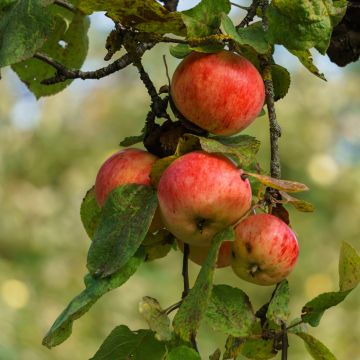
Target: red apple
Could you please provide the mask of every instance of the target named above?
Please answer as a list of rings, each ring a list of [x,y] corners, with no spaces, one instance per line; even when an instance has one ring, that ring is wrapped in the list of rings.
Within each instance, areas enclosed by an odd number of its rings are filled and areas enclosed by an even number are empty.
[[[263,107],[265,96],[264,84],[261,76],[253,64],[244,57],[228,51],[222,51],[217,53],[209,54],[193,52],[180,63],[173,75],[171,85],[171,96],[177,108],[185,118],[202,128],[217,135],[232,135],[244,129],[253,122]]]
[[[235,241],[233,242],[232,257],[232,267],[234,271],[240,278],[253,283],[261,285],[270,285],[275,284],[286,278],[295,265],[299,252],[298,242],[294,233],[291,228],[278,218],[269,214],[257,214],[248,217],[241,221],[235,228]]]
[[[150,180],[149,176],[154,162],[158,160],[158,158],[150,153],[139,149],[127,148],[128,149],[121,150],[115,153],[105,161],[98,171],[95,184],[95,194],[98,205],[102,207],[109,193],[118,186],[125,184],[129,184],[150,185]],[[150,233],[163,228],[159,209],[157,209],[149,229]]]
[[[216,266],[217,268],[221,268],[225,267],[230,266],[231,262],[231,245],[232,241],[224,241],[221,245],[218,256]],[[208,247],[200,246],[202,247],[190,245],[189,259],[195,263],[201,266],[205,262],[207,258],[208,252],[211,249]],[[182,253],[184,250],[184,244],[181,240],[177,240],[178,246]]]
[[[97,202],[101,207],[105,202],[106,198],[111,191],[120,185],[129,184],[150,185],[150,178],[149,176],[154,162],[159,158],[143,150],[131,148],[125,149],[115,153],[106,160],[100,168],[97,175],[95,185],[95,193]]]
[[[186,154],[174,161],[163,173],[158,184],[158,197],[160,210],[165,227],[177,238],[191,245],[200,246],[209,246],[214,235],[221,230],[237,222],[250,208],[252,196],[249,180],[241,178],[243,171],[239,169],[225,156],[207,153],[202,151],[197,151]]]

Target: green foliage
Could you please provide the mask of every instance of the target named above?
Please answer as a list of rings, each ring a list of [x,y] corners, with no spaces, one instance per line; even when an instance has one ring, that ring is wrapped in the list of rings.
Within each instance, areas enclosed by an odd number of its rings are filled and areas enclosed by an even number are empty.
[[[287,69],[279,65],[275,64],[274,64],[272,65],[271,66],[271,72],[274,90],[274,100],[276,101],[285,97],[289,89],[291,81],[290,74]]]
[[[176,155],[172,155],[167,157],[163,158],[160,159],[155,162],[152,168],[150,175],[151,182],[153,186],[157,187],[157,186],[164,171],[180,156]]]
[[[246,340],[241,350],[241,354],[250,359],[259,360],[265,360],[270,359],[276,356],[277,352],[274,348],[274,340],[270,340],[260,338],[256,339],[250,339]]]
[[[347,1],[343,0],[334,2],[330,0],[318,0],[310,2],[305,0],[295,1],[273,0],[267,10],[267,15],[269,23],[269,28],[268,35],[271,42],[284,45],[291,50],[306,50],[315,47],[321,54],[325,54],[329,44],[333,26],[340,20],[345,13]]]
[[[183,359],[192,360],[201,360],[200,355],[194,350],[186,346],[182,345],[170,351],[171,352],[167,355],[166,360],[185,360]]]
[[[142,185],[129,184],[120,186],[113,190],[109,195],[106,201],[88,253],[88,261],[87,265],[90,272],[96,276],[106,277],[118,271],[134,254],[139,247],[145,236],[153,218],[157,205],[157,198],[156,193],[151,187]]]
[[[133,27],[141,31],[160,34],[171,33],[178,35],[185,35],[185,28],[179,13],[175,12],[171,13],[154,0],[85,0],[79,0],[79,9],[85,13],[90,14],[95,11],[107,11],[107,16],[108,16],[117,23],[118,22],[125,26]]]
[[[104,279],[93,278],[90,274],[85,277],[85,281],[86,289],[73,299],[68,305],[64,311],[60,314],[43,340],[43,344],[49,348],[56,346],[62,343],[71,335],[73,322],[85,314],[98,299],[106,293],[114,289],[119,287],[129,279],[143,262],[145,258],[145,252],[140,248],[136,255],[128,261],[128,263],[116,273]]]
[[[300,337],[303,340],[308,351],[313,358],[315,360],[336,360],[336,358],[326,346],[318,340],[312,336],[306,333],[302,332],[299,332],[295,334]]]
[[[38,51],[49,56],[69,68],[80,68],[85,60],[88,49],[88,39],[87,32],[90,24],[89,19],[80,12],[76,12],[74,16],[70,20],[68,15],[69,11],[63,16],[63,10],[53,5],[51,5],[55,20],[55,28],[52,35]],[[38,59],[32,58],[12,66],[13,69],[34,95],[38,98],[58,93],[68,86],[73,81],[70,80],[52,85],[45,85],[41,84],[42,80],[50,78],[55,75],[56,70],[51,66]]]
[[[0,68],[9,65],[17,63],[33,56],[37,50],[41,48],[54,29],[54,20],[50,13],[45,8],[41,0],[19,0],[4,9],[5,11],[0,18]],[[8,1],[4,6],[10,5]]]
[[[146,261],[151,261],[157,259],[163,258],[169,253],[173,246],[175,240],[173,235],[169,231],[162,229],[153,234],[148,232],[142,244],[146,252]]]
[[[242,290],[225,285],[217,285],[213,287],[211,296],[206,313],[206,320],[212,328],[228,335],[245,337],[252,334],[252,330],[256,320],[249,298]]]
[[[202,0],[200,3],[191,9],[184,11],[181,13],[184,24],[185,23],[187,31],[187,37],[190,38],[202,37],[216,33],[216,32],[220,25],[222,13],[226,13],[226,14],[230,11],[231,7],[229,0]]]
[[[142,301],[139,304],[139,311],[140,313],[148,323],[150,329],[155,332],[155,338],[160,341],[170,341],[172,336],[170,328],[170,319],[161,307],[159,303],[156,299],[149,297],[143,297]]]
[[[360,282],[360,257],[356,250],[349,244],[343,241],[341,249],[339,263],[339,285],[340,291],[346,291],[354,289]]]
[[[270,50],[270,46],[267,40],[266,35],[262,27],[261,22],[257,22],[245,28],[241,28],[237,30],[231,19],[225,14],[222,14],[221,24],[226,34],[228,34],[237,44],[242,45],[248,45],[260,54],[267,54]]]
[[[277,285],[276,289],[272,298],[269,304],[266,316],[269,322],[276,323],[274,324],[280,325],[287,322],[290,314],[289,308],[290,296],[289,289],[289,285],[287,280],[283,280],[282,282]]]
[[[114,328],[91,360],[126,360],[130,359],[135,360],[144,360],[142,359],[157,360],[162,359],[166,352],[166,348],[164,343],[162,343],[155,339],[153,331],[145,330],[131,331],[126,325],[121,325]]]
[[[292,205],[296,210],[303,212],[312,212],[315,210],[314,206],[310,203],[306,201],[299,199],[296,198],[292,196],[285,192],[281,191],[280,190],[280,194],[284,203]]]
[[[192,336],[196,336],[195,335],[205,314],[210,298],[213,285],[213,278],[218,254],[222,241],[227,240],[232,240],[234,237],[233,229],[229,228],[220,232],[214,236],[206,261],[203,265],[193,287],[183,302],[173,321],[173,326],[176,333],[185,341],[190,341]]]
[[[188,44],[179,44],[171,46],[170,47],[170,51],[171,55],[179,59],[185,58],[186,56],[190,54],[193,50]]]
[[[251,164],[254,160],[260,146],[260,142],[253,137],[246,135],[240,135],[232,137],[221,137],[219,136],[210,138],[206,138],[190,134],[185,134],[179,141],[176,152],[179,156],[192,151],[199,150],[203,150],[209,153],[220,153],[231,158],[240,167],[242,167]]]
[[[83,226],[89,237],[91,239],[93,238],[96,228],[100,219],[101,213],[101,208],[98,206],[95,195],[95,186],[88,190],[81,204],[80,211],[80,215]]]
[[[321,318],[325,311],[331,307],[335,306],[344,300],[347,296],[358,284],[360,280],[360,256],[350,245],[344,242],[341,249],[339,264],[339,284],[340,290],[337,292],[330,292],[321,294],[307,303],[305,305],[302,310],[302,318],[304,322],[308,323],[312,326],[318,326],[320,322]]]

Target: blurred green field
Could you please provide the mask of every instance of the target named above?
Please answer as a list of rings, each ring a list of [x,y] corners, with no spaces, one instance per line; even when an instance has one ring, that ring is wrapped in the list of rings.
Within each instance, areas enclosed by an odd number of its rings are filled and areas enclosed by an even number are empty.
[[[149,107],[149,98],[137,75],[135,68],[130,67],[102,81],[76,81],[60,94],[37,102],[9,70],[3,71],[0,85],[0,360],[81,360],[90,358],[115,325],[125,324],[134,329],[147,327],[137,312],[138,301],[145,295],[157,298],[164,307],[176,302],[182,294],[181,253],[173,251],[166,258],[144,265],[128,283],[104,297],[81,319],[75,322],[72,338],[51,351],[41,345],[42,337],[71,298],[81,291],[89,242],[80,222],[79,207],[85,192],[93,185],[97,170],[105,158],[118,147],[118,143],[126,136],[139,134]],[[297,266],[289,278],[292,298],[291,307],[293,317],[298,316],[304,303],[321,292],[335,290],[338,286],[337,263],[341,241],[347,241],[360,251],[360,98],[360,66],[354,65],[345,70],[330,65],[325,58],[318,63],[330,80],[326,83],[301,69],[295,58],[278,50],[277,59],[292,71],[292,85],[287,97],[277,103],[278,117],[284,133],[280,143],[284,178],[306,183],[312,190],[300,196],[316,206],[314,214],[298,213],[290,208],[291,223],[300,241],[301,253]],[[332,349],[339,360],[360,359],[360,289],[356,289],[343,304],[326,313],[319,327],[310,331]],[[170,58],[167,46],[158,46],[144,57],[144,63],[157,87],[167,83],[161,56],[166,53],[170,71],[174,70],[177,60]],[[217,270],[216,282],[240,287],[249,294],[256,309],[265,302],[273,289],[246,284],[235,277],[230,269]],[[106,35],[105,28],[98,25],[91,28],[88,68],[98,67],[105,52],[102,48]],[[245,132],[261,140],[260,163],[267,170],[269,161],[268,125],[266,117],[261,117]],[[204,359],[225,341],[223,337],[203,327],[200,332],[199,343]],[[290,337],[289,360],[311,359],[298,339]],[[192,282],[200,268],[193,264],[190,269]]]

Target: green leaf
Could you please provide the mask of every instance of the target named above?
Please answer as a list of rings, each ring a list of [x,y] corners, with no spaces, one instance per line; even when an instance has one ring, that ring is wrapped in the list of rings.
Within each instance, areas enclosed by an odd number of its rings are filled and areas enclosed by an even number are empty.
[[[287,322],[290,314],[289,309],[290,294],[289,291],[289,285],[287,280],[284,280],[280,283],[279,283],[269,304],[267,312],[266,317],[269,321],[274,323],[278,325],[283,325],[281,324]]]
[[[281,66],[276,64],[272,64],[270,68],[271,68],[271,72],[274,89],[274,100],[276,101],[285,97],[289,89],[291,81],[290,74],[287,69]]]
[[[240,167],[242,167],[251,164],[254,160],[260,146],[260,142],[253,137],[246,135],[240,135],[232,137],[221,137],[221,136],[209,138],[202,137],[191,134],[185,134],[180,139],[177,147],[176,154],[180,156],[186,153],[196,150],[203,150],[209,153],[220,153],[231,158]]]
[[[171,55],[175,57],[175,58],[182,59],[184,58],[192,52],[194,50],[187,44],[176,44],[178,45],[174,45],[170,46],[170,51]]]
[[[107,11],[106,15],[112,19],[115,23],[120,23],[124,26],[133,27],[140,31],[161,34],[171,33],[182,36],[185,35],[185,27],[179,12],[170,12],[164,7],[154,0],[80,0],[78,6],[80,10],[87,14],[90,14],[95,11]]]
[[[82,223],[90,239],[92,239],[101,216],[101,208],[98,206],[95,195],[95,187],[93,186],[86,194],[82,202],[80,210],[80,215]]]
[[[166,360],[201,360],[200,356],[195,350],[183,345],[171,350],[169,354],[167,355]]]
[[[323,315],[325,311],[331,307],[335,306],[342,302],[351,291],[351,290],[341,292],[333,292],[325,293],[321,294],[305,304],[305,305],[302,309],[302,317],[303,321],[309,324],[314,327],[318,326]]]
[[[124,266],[137,250],[145,237],[150,225],[157,207],[157,198],[155,190],[149,186],[132,184],[127,184],[118,187],[111,192],[107,199],[103,208],[100,220],[95,232],[94,237],[89,250],[87,266],[91,274],[102,277],[109,276]]]
[[[309,190],[307,186],[304,184],[298,182],[286,180],[276,179],[266,175],[259,174],[253,173],[248,173],[248,172],[245,174],[256,179],[261,183],[266,186],[268,186],[275,189],[280,190],[287,192],[300,192]]]
[[[139,304],[139,312],[144,318],[147,322],[151,330],[155,332],[155,338],[160,341],[170,341],[172,336],[170,328],[170,319],[161,307],[159,303],[156,299],[145,296]]]
[[[0,68],[9,65],[16,63],[29,58],[33,56],[37,50],[41,48],[52,32],[54,27],[54,20],[50,12],[46,9],[41,0],[19,0],[4,9],[0,19]]]
[[[132,136],[127,137],[121,141],[119,145],[124,147],[128,147],[134,145],[143,141],[144,139],[144,134],[140,134],[142,135]]]
[[[263,360],[270,359],[276,356],[277,352],[274,348],[274,340],[267,340],[261,338],[257,339],[247,339],[242,347],[241,352],[242,355],[250,359],[259,360]]]
[[[289,204],[296,208],[298,211],[305,212],[311,212],[315,211],[315,210],[314,206],[310,203],[303,200],[298,199],[292,196],[285,192],[281,191],[280,190],[280,194],[284,203]]]
[[[225,345],[225,351],[223,356],[223,360],[231,359],[235,359],[239,356],[244,344],[244,340],[240,338],[234,337],[230,335],[227,339]]]
[[[162,175],[167,168],[180,156],[176,155],[172,155],[167,157],[163,158],[160,159],[155,162],[153,166],[150,174],[151,184],[156,188],[158,184]]]
[[[320,73],[319,69],[314,65],[312,56],[309,50],[289,50],[292,54],[296,56],[299,60],[305,67],[308,70],[313,74],[323,80],[326,81],[326,79],[323,73]]]
[[[294,50],[306,50],[315,47],[321,54],[325,54],[329,44],[333,26],[340,20],[345,13],[346,9],[346,0],[335,1],[329,0],[318,0],[314,1],[300,0],[296,1],[278,0],[273,0],[267,9],[267,16],[269,24],[269,28],[268,35],[271,42],[283,45],[289,49]]]
[[[204,37],[216,33],[220,26],[222,13],[227,13],[231,10],[230,0],[203,0],[193,8],[182,12],[182,19],[186,26],[187,30],[187,37],[191,38]]]
[[[173,235],[169,231],[162,229],[153,234],[148,232],[142,244],[146,252],[146,261],[150,261],[161,258],[165,257],[170,251],[173,246],[175,239]]]
[[[188,295],[184,300],[173,321],[173,326],[176,333],[185,341],[190,341],[191,337],[195,335],[202,319],[206,312],[212,289],[214,272],[219,249],[223,240],[232,240],[234,237],[234,233],[231,227],[220,232],[214,236],[207,258],[200,271],[193,288],[190,291]]]
[[[301,338],[302,338],[309,353],[313,358],[315,360],[336,360],[336,358],[326,346],[317,339],[310,335],[306,333],[302,332],[299,332],[295,334]]]
[[[359,284],[360,280],[360,255],[356,251],[349,243],[343,242],[341,249],[339,263],[339,283],[340,291],[345,291],[353,289]]]
[[[56,22],[55,29],[49,39],[39,51],[49,56],[62,64],[68,68],[74,68],[79,69],[85,60],[88,49],[88,38],[87,33],[90,23],[89,18],[78,11],[74,16],[68,27],[68,20],[60,15],[62,9],[58,10],[56,5],[52,5],[57,9],[52,11],[56,16]],[[41,81],[55,76],[56,70],[51,66],[38,59],[32,58],[14,65],[12,67],[19,77],[26,85],[33,94],[38,98],[55,94],[61,91],[69,85],[74,80],[67,80],[67,81],[51,85],[42,85]]]
[[[128,261],[128,263],[116,273],[104,279],[95,279],[89,273],[85,278],[86,289],[72,300],[56,320],[46,335],[43,340],[43,344],[49,348],[56,346],[62,343],[71,335],[73,322],[85,314],[98,299],[106,293],[124,284],[136,271],[143,262],[145,257],[145,252],[140,248],[136,255]]]
[[[231,19],[226,14],[222,14],[221,24],[226,34],[227,34],[235,41],[240,45],[248,45],[252,47],[257,53],[264,54],[268,53],[271,49],[266,37],[266,34],[263,29],[260,21],[250,25],[245,28],[241,28],[237,30]]]
[[[228,335],[239,336],[249,336],[252,332],[252,328],[256,320],[249,298],[242,290],[225,285],[217,285],[213,287],[211,296],[206,313],[206,319],[209,324],[214,330],[222,332]]]
[[[155,339],[153,331],[147,330],[143,330],[131,331],[126,325],[121,325],[114,328],[91,360],[129,360],[127,359],[136,360],[159,360],[163,358],[166,352],[165,344]]]

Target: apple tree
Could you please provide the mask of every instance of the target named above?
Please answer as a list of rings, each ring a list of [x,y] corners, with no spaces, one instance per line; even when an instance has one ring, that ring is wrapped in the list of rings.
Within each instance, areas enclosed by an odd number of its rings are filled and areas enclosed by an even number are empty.
[[[292,318],[289,313],[290,291],[287,276],[295,267],[299,251],[296,229],[292,229],[287,206],[302,212],[314,212],[313,205],[292,195],[310,189],[295,180],[282,180],[279,144],[281,133],[275,109],[276,102],[286,96],[291,82],[289,70],[274,62],[274,46],[282,46],[298,58],[306,69],[323,81],[325,77],[314,64],[310,50],[315,49],[341,66],[359,58],[359,28],[355,23],[360,10],[356,2],[341,0],[286,1],[253,0],[248,7],[225,0],[203,0],[189,10],[177,12],[178,0],[117,0],[5,0],[0,3],[0,67],[10,66],[37,98],[58,93],[77,79],[100,79],[134,65],[152,101],[141,134],[121,139],[120,145],[126,148],[112,155],[100,168],[93,188],[87,191],[80,208],[80,218],[91,241],[87,259],[88,274],[84,276],[84,288],[64,309],[43,339],[43,344],[49,348],[60,345],[71,335],[74,322],[91,309],[92,305],[106,293],[124,284],[138,269],[178,248],[183,252],[183,289],[176,304],[162,304],[145,294],[139,305],[139,312],[149,325],[148,329],[131,330],[122,323],[110,333],[92,359],[96,360],[119,359],[200,359],[205,357],[196,344],[199,325],[204,323],[227,336],[223,352],[213,348],[209,359],[236,359],[242,356],[251,359],[270,359],[280,353],[282,359],[287,359],[292,335],[301,338],[313,359],[336,359],[330,350],[309,332],[309,327],[317,327],[326,310],[340,303],[353,291],[360,281],[360,256],[350,244],[342,243],[339,258],[339,289],[319,295],[304,305],[301,313]],[[91,71],[80,70],[88,51],[89,14],[104,11],[115,24],[105,43],[107,66]],[[141,56],[160,43],[169,43],[169,55],[183,60],[172,77],[163,58],[168,81],[159,90],[154,86]],[[274,285],[272,295],[260,309],[254,309],[248,295],[243,290],[225,284],[213,285],[215,268],[230,266],[241,279],[260,285]],[[260,144],[256,138],[240,133],[252,122],[266,114],[269,120],[270,164],[268,172],[256,159]],[[189,283],[188,260],[202,265],[194,285]],[[247,13],[239,23],[234,23],[229,14],[232,7],[239,7]],[[141,142],[148,151],[129,148]],[[116,57],[120,49],[125,49],[125,55]]]

